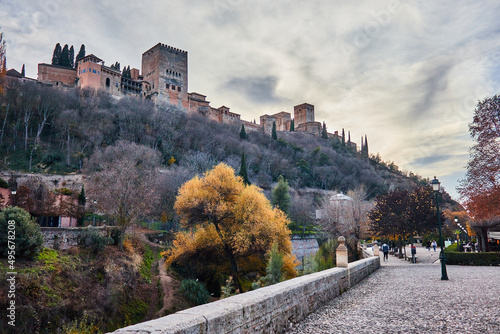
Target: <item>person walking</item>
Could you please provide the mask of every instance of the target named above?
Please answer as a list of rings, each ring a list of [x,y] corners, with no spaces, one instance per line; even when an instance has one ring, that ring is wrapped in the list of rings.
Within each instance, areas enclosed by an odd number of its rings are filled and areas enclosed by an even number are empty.
[[[432,244],[432,246],[434,250],[434,252],[436,252],[437,242],[434,240],[433,239],[431,246]]]
[[[426,247],[428,250],[429,252],[431,247],[431,242],[429,241],[427,241],[426,246]]]
[[[388,257],[389,247],[385,242],[382,246],[382,250],[384,255],[384,261],[388,261]]]

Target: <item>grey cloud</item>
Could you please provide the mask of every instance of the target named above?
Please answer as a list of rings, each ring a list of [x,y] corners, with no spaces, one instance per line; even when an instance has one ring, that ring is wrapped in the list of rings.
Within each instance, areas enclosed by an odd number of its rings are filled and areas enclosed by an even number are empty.
[[[239,77],[230,79],[224,84],[224,88],[242,95],[254,103],[261,104],[269,104],[282,101],[283,99],[277,96],[275,91],[277,86],[278,78],[273,76],[269,76],[265,77]]]

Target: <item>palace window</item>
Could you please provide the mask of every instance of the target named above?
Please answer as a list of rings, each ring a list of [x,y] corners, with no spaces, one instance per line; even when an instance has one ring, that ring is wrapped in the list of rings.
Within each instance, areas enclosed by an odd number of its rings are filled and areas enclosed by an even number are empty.
[[[166,84],[166,89],[169,89],[170,87],[170,85],[168,84]]]
[[[181,87],[179,86],[178,85],[177,89],[180,93],[181,90]]]
[[[175,85],[172,85],[172,90],[175,90]]]

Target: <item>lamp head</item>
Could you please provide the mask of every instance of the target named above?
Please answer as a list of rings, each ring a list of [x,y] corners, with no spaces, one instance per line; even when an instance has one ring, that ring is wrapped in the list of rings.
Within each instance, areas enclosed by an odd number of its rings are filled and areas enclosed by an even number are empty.
[[[440,183],[438,179],[437,179],[435,175],[434,178],[431,182],[432,187],[434,192],[438,192],[440,189]]]

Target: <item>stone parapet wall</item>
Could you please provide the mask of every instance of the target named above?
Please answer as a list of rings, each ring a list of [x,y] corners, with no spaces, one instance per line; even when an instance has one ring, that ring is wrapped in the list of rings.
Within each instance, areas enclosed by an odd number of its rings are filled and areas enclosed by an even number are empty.
[[[380,267],[380,257],[372,257],[351,263],[345,268],[335,268],[303,276],[270,286],[220,300],[215,302],[184,310],[168,316],[126,327],[113,332],[117,334],[132,334],[161,333],[184,334],[233,333],[283,333],[292,324],[300,321],[313,312],[366,277]]]
[[[48,248],[57,249],[68,249],[74,247],[78,245],[78,238],[80,234],[85,228],[81,227],[66,228],[52,227],[42,227],[41,230],[44,238],[44,242],[43,246]],[[104,235],[107,235],[107,227],[105,226],[94,227]]]

